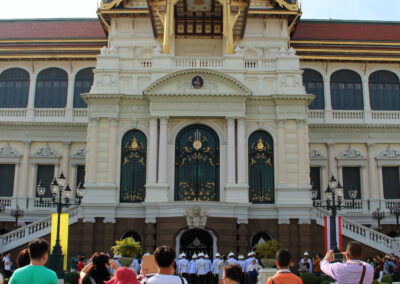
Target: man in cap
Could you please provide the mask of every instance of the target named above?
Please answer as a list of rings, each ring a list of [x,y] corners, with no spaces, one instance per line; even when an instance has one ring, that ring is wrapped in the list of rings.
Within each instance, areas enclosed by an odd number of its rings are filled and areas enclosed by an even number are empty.
[[[245,275],[245,270],[246,272],[245,268],[246,264],[245,266],[245,259],[243,255],[241,253],[238,257],[237,264],[241,267],[242,271],[242,275],[241,278],[240,283],[244,283],[244,279],[246,278]]]
[[[206,260],[204,258],[204,253],[200,252],[202,253],[199,253],[197,261],[197,275],[198,279],[197,283],[200,284],[206,284],[206,278],[208,271],[208,264]]]
[[[312,273],[312,261],[309,257],[309,255],[307,251],[305,252],[304,253],[303,257],[300,262],[300,266],[305,265],[307,268],[309,273]]]
[[[257,264],[258,264],[258,260],[255,256],[255,253],[252,251],[247,254],[247,259],[245,261],[245,270],[246,272],[248,267],[251,263],[252,264],[253,259],[255,259],[256,263]]]
[[[207,282],[208,284],[211,280],[212,276],[212,263],[210,259],[209,258],[208,254],[205,254],[204,257],[205,261],[206,259],[207,265]]]
[[[197,274],[196,276],[197,268],[197,255],[195,252],[192,256],[192,259],[189,263],[189,268],[190,284],[195,284],[197,279]]]
[[[189,281],[189,273],[188,275],[189,269],[189,262],[186,258],[186,254],[184,252],[180,254],[180,258],[177,263],[177,273],[178,275],[183,277]]]
[[[219,266],[222,260],[221,259],[221,255],[217,252],[215,256],[215,258],[213,262],[213,267],[212,271],[213,275],[213,283],[218,283],[219,277],[219,272],[220,274],[219,267]]]
[[[230,264],[237,264],[237,260],[235,258],[235,254],[232,252],[231,251],[228,255],[228,258],[227,263]]]

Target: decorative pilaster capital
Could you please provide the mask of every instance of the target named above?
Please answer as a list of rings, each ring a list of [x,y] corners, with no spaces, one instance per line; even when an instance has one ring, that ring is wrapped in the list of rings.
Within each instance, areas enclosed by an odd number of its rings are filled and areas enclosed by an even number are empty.
[[[277,121],[276,119],[277,125],[277,127],[280,128],[285,128],[286,120],[282,119],[278,119]]]
[[[369,151],[373,151],[373,149],[375,145],[375,143],[366,143],[368,150]]]
[[[91,125],[96,127],[100,124],[99,123],[100,118],[98,117],[94,117],[96,118],[91,118],[90,121]]]
[[[65,141],[63,142],[64,148],[69,149],[71,144],[73,143],[70,141]]]
[[[104,224],[110,223],[115,224],[116,223],[116,219],[114,218],[104,218],[103,221]]]
[[[238,117],[237,120],[238,126],[245,126],[245,118],[243,117]]]
[[[84,217],[83,219],[83,223],[96,223],[96,221],[94,217]]]
[[[149,121],[150,128],[152,126],[157,126],[158,124],[158,118],[156,117],[151,117]]]
[[[110,117],[108,118],[110,122],[110,126],[112,127],[116,127],[118,122],[118,118],[114,117]]]
[[[302,119],[298,119],[297,121],[296,119],[296,124],[298,128],[304,128],[306,123],[306,121]]]
[[[227,125],[230,126],[234,126],[235,124],[235,117],[229,117],[231,116],[227,117],[226,116]]]
[[[333,150],[335,144],[330,142],[328,143],[326,143],[327,148],[331,150]]]
[[[168,116],[162,116],[158,119],[160,119],[160,125],[168,125],[169,116],[168,118]]]
[[[298,223],[300,225],[310,225],[311,223],[311,219],[309,218],[299,218]]]
[[[29,148],[32,142],[33,141],[28,141],[30,140],[26,141],[23,141],[23,143],[25,147],[25,148]]]

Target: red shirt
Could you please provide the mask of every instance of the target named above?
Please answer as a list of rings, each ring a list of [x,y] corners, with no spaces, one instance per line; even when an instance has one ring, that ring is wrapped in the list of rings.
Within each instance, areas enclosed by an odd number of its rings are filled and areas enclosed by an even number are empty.
[[[80,272],[84,267],[84,265],[82,261],[79,261],[77,267],[78,272]]]

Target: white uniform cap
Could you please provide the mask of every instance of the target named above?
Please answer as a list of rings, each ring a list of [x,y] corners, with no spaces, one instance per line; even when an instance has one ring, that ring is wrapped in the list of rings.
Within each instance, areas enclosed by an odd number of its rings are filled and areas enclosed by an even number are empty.
[[[151,255],[149,254],[151,253],[147,252],[143,255]]]
[[[181,257],[186,257],[186,255],[184,251],[182,254],[181,252]]]
[[[208,254],[205,254],[204,258],[205,256],[205,258],[209,258]]]
[[[250,252],[246,255],[249,257],[252,256],[252,252]]]
[[[218,257],[220,257],[220,254],[217,252],[215,256]]]
[[[239,259],[244,259],[244,256],[243,255],[239,255],[238,258]]]
[[[197,258],[197,254],[195,252],[192,256],[192,258]]]
[[[232,252],[231,251],[228,255],[228,257],[229,257],[236,255]]]
[[[179,256],[179,258],[182,258],[183,257],[183,253],[182,252]]]
[[[202,252],[198,254],[198,257],[204,257],[204,253]]]
[[[304,251],[304,256],[308,256],[309,255],[307,251],[305,253]]]
[[[115,253],[114,258],[121,258],[121,255],[117,254],[116,255]]]

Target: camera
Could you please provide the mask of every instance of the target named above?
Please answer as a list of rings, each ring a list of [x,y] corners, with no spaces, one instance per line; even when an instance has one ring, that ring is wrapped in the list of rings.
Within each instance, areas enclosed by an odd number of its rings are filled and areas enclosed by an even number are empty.
[[[344,254],[340,253],[334,253],[333,258],[334,261],[343,261],[345,258]]]

